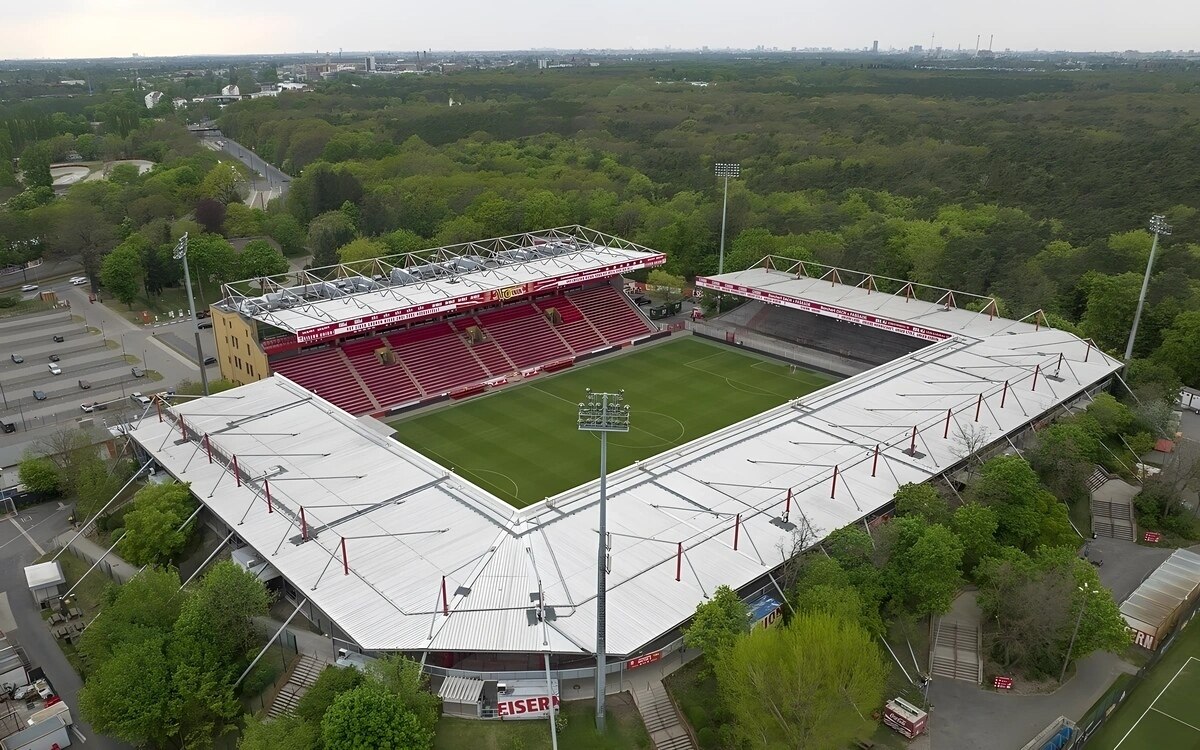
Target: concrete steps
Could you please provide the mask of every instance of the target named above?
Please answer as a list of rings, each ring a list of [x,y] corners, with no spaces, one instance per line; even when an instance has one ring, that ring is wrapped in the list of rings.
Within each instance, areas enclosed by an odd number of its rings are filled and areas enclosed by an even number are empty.
[[[1131,502],[1116,502],[1092,499],[1091,503],[1092,523],[1092,532],[1098,536],[1136,541],[1136,524]]]
[[[656,750],[697,750],[679,714],[661,682],[654,682],[645,690],[638,690],[633,693],[634,700]]]
[[[268,717],[273,718],[283,715],[292,715],[301,698],[328,664],[310,655],[301,654],[293,668],[288,680],[279,691],[267,712]]]
[[[941,619],[937,625],[931,650],[930,671],[933,676],[969,681],[980,685],[983,677],[982,640],[981,626],[975,624],[960,623],[956,620]]]

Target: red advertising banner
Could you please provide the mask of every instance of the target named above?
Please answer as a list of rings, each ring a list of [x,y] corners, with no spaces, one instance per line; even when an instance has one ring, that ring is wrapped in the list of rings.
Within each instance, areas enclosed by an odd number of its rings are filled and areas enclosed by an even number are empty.
[[[461,311],[488,304],[516,299],[533,294],[591,280],[606,278],[630,271],[663,265],[666,257],[660,254],[646,258],[611,264],[598,269],[570,274],[433,302],[426,303],[299,330],[296,334],[297,343],[306,345],[342,336],[390,326],[398,323],[426,318]]]
[[[784,306],[848,322],[915,337],[930,341],[939,341],[949,338],[951,334],[938,330],[843,308],[793,297],[775,292],[770,292],[702,277],[698,277],[695,284],[700,287],[733,294],[756,300]]]
[[[559,696],[538,696],[534,697],[497,702],[497,715],[501,717],[512,717],[533,718],[546,715],[552,704],[556,709],[560,704]]]
[[[634,669],[660,661],[662,657],[662,650],[653,652],[628,660],[626,664],[627,669]]]

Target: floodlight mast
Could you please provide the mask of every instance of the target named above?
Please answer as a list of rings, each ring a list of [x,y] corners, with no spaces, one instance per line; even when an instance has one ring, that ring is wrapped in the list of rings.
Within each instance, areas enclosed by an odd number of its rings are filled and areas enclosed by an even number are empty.
[[[598,731],[603,732],[605,728],[606,646],[606,584],[608,541],[606,526],[606,485],[607,433],[612,432],[628,432],[630,428],[629,407],[623,403],[624,390],[617,393],[596,393],[587,388],[585,401],[580,403],[577,424],[579,430],[600,433],[599,531],[598,540],[597,581],[596,687],[596,726]]]
[[[1133,323],[1125,352],[1124,359],[1127,365],[1132,359],[1134,344],[1147,292],[1158,243],[1160,236],[1171,236],[1171,230],[1163,215],[1155,215],[1150,218],[1149,227],[1153,235],[1152,245],[1148,262],[1144,276]]]
[[[728,190],[729,179],[740,177],[740,164],[734,163],[716,163],[714,169],[716,176],[723,178],[724,184],[722,211],[722,217],[718,265],[718,275],[723,274],[724,251],[725,243]],[[720,296],[718,292],[717,301],[717,311],[720,312]]]
[[[190,273],[188,259],[188,234],[186,231],[178,242],[173,254],[174,259],[182,259],[185,273],[185,283],[187,288],[191,318],[196,347],[197,363],[200,372],[203,394],[206,396],[210,395],[200,337],[194,296],[190,278]]]

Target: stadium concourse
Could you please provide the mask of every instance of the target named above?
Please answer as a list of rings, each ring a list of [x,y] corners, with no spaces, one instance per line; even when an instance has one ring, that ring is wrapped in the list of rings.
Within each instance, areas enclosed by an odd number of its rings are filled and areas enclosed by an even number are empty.
[[[1122,364],[1072,334],[1046,327],[1036,315],[1025,321],[1001,319],[987,300],[975,312],[956,307],[956,293],[887,280],[806,266],[784,268],[769,258],[762,267],[697,282],[771,304],[921,338],[928,346],[609,475],[608,514],[612,550],[607,599],[609,671],[663,644],[719,585],[774,592],[772,576],[800,536],[811,543],[843,525],[864,522],[888,510],[898,485],[935,479],[964,462],[972,449],[1010,445],[1012,437],[1102,387]],[[130,433],[142,450],[192,491],[239,545],[249,545],[282,579],[283,594],[324,631],[366,653],[397,651],[420,655],[429,666],[461,668],[459,675],[538,669],[547,653],[555,670],[585,666],[595,646],[598,482],[593,481],[519,510],[388,436],[372,418],[356,418],[278,374],[223,394],[152,410]]]

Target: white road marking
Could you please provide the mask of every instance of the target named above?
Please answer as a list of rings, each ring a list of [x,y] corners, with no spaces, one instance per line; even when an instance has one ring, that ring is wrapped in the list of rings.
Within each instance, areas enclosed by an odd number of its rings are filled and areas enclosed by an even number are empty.
[[[45,555],[45,551],[27,532],[18,522],[16,518],[9,518],[10,521],[33,547],[39,556]]]
[[[1134,724],[1114,747],[1114,750],[1117,750],[1145,717],[1153,708],[1158,699],[1167,691],[1175,680],[1188,666],[1196,657],[1189,657],[1188,661],[1185,662],[1162,690],[1156,697]]]

